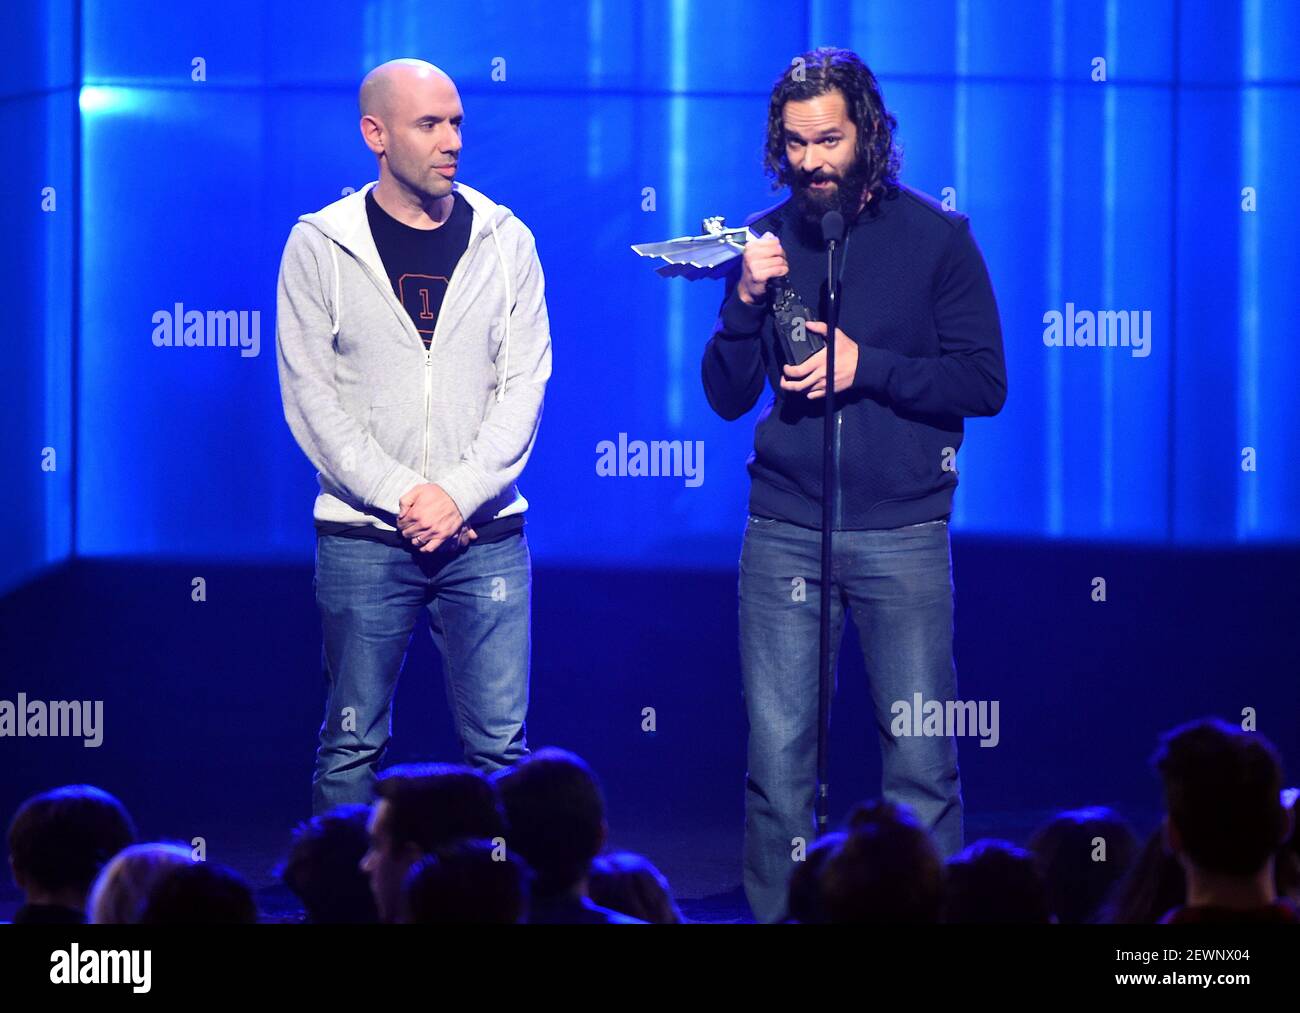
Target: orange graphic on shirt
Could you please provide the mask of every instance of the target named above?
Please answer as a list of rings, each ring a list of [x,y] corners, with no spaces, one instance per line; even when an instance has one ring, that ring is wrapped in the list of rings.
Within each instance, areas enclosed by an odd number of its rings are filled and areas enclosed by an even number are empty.
[[[430,276],[419,274],[403,274],[398,281],[398,291],[399,299],[415,324],[420,335],[426,346],[430,345],[436,321],[436,315],[432,308],[433,293],[437,292],[439,307],[448,283],[448,278],[440,276]]]

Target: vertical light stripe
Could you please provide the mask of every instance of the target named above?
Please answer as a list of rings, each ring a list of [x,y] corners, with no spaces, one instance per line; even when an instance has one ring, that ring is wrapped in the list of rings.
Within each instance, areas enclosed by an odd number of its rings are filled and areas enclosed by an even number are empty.
[[[589,93],[595,101],[589,102],[587,114],[584,118],[587,130],[587,179],[595,179],[601,175],[603,158],[603,132],[605,103],[599,100],[599,91],[603,84],[604,70],[603,55],[605,43],[604,34],[604,0],[588,0],[588,47],[587,80]]]
[[[1106,82],[1104,86],[1103,135],[1103,176],[1102,251],[1103,273],[1101,310],[1116,310],[1115,259],[1117,254],[1116,233],[1117,173],[1116,167],[1118,102],[1118,89],[1113,80],[1118,66],[1117,55],[1119,28],[1118,0],[1108,0],[1106,8]],[[1099,349],[1102,373],[1100,527],[1103,532],[1112,533],[1115,527],[1115,369],[1120,349]],[[1097,341],[1101,340],[1100,323],[1098,319]]]
[[[689,87],[688,68],[692,45],[688,30],[690,10],[688,0],[673,0],[670,10],[670,84],[668,136],[666,142],[668,157],[668,190],[666,202],[661,194],[658,207],[668,206],[666,237],[686,234],[688,123],[688,98],[682,93]],[[682,375],[685,320],[685,285],[669,285],[667,340],[667,389],[666,414],[670,428],[676,432],[683,422],[684,402]]]
[[[363,36],[362,40],[363,52],[363,75],[378,64],[377,52],[380,44],[378,37],[379,28],[378,23],[379,12],[377,4],[373,0],[364,7],[363,20]]]
[[[68,178],[69,188],[55,187],[56,213],[47,217],[52,222],[41,240],[44,256],[43,333],[42,419],[34,455],[24,463],[42,476],[44,544],[40,564],[47,564],[67,558],[72,545],[70,497],[76,493],[71,484],[73,443],[71,429],[72,411],[72,343],[82,340],[80,334],[68,335],[73,316],[67,295],[68,276],[74,267],[70,244],[72,229],[63,224],[73,215],[81,196],[70,189],[75,177],[69,169],[81,155],[55,140],[55,127],[67,137],[66,126],[58,110],[64,105],[61,93],[38,103],[45,120],[45,136],[53,140],[44,146],[46,180],[56,181]],[[56,449],[56,471],[51,477],[39,472],[42,462],[39,455],[46,445]],[[72,292],[72,298],[81,302],[81,292]],[[60,34],[50,29],[51,40]]]
[[[1048,308],[1064,311],[1064,197],[1066,114],[1066,91],[1065,0],[1052,0],[1052,76],[1048,149],[1048,222],[1046,287]],[[1064,370],[1063,349],[1044,347],[1046,358],[1045,383],[1046,387],[1045,410],[1047,533],[1052,536],[1062,536],[1065,530],[1064,503]]]
[[[1238,256],[1238,279],[1237,430],[1239,447],[1255,447],[1258,454],[1260,435],[1260,371],[1261,355],[1259,309],[1260,244],[1257,212],[1241,214]],[[1262,0],[1244,0],[1242,7],[1242,85],[1240,101],[1240,185],[1258,186],[1261,169],[1261,109],[1263,93],[1255,83],[1262,77],[1262,39],[1263,21]],[[1260,531],[1260,508],[1257,473],[1240,473],[1236,509],[1236,538],[1243,540]],[[1270,464],[1281,467],[1283,462],[1277,461]]]
[[[968,128],[970,93],[969,77],[970,73],[970,0],[959,0],[957,8],[955,48],[956,75],[954,109],[954,140],[955,186],[957,191],[959,209],[969,208],[968,183]]]
[[[86,466],[87,426],[93,409],[98,409],[101,419],[104,414],[98,395],[103,371],[87,368],[101,353],[101,324],[97,317],[86,312],[86,307],[100,304],[100,278],[94,269],[100,266],[94,254],[98,247],[88,241],[92,212],[85,206],[84,195],[103,192],[104,181],[100,176],[101,160],[95,157],[102,139],[96,134],[97,114],[105,116],[132,110],[132,101],[139,95],[135,89],[82,85],[79,89],[81,162],[81,192],[73,195],[73,199],[81,203],[80,226],[83,232],[81,244],[81,266],[74,297],[80,303],[80,332],[71,338],[77,342],[75,383],[80,402],[75,413],[76,433],[70,434],[82,460],[66,463],[76,476],[70,496],[75,497],[77,514],[71,533],[71,551],[73,556],[86,554],[89,530],[100,507],[93,513],[88,507],[86,489],[89,483],[89,470]]]
[[[381,3],[378,9],[378,28],[376,40],[381,54],[386,54],[393,48],[392,31],[392,18],[393,10],[390,4]]]

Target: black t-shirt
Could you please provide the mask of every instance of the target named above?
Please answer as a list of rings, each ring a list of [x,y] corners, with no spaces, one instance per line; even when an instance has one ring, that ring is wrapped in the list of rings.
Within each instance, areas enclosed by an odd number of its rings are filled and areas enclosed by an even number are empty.
[[[426,347],[430,348],[434,330],[449,280],[457,264],[468,247],[473,212],[464,197],[453,191],[453,209],[441,226],[433,229],[414,228],[394,219],[374,200],[373,189],[366,192],[366,206],[371,233],[395,294],[410,316]]]

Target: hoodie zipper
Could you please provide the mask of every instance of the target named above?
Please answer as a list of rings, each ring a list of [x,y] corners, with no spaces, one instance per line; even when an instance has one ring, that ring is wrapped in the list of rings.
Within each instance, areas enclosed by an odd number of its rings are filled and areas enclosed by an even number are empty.
[[[475,251],[483,241],[484,226],[471,234],[471,243],[454,268],[448,282],[429,347],[425,350],[424,363],[425,413],[423,451],[421,475],[427,478],[430,435],[433,352],[436,346],[441,326],[447,315],[445,311],[450,304],[453,287],[457,279],[462,273],[462,266],[471,254],[471,246]]]
[[[428,467],[429,439],[429,433],[431,417],[432,363],[432,340],[431,347],[425,351],[424,366],[425,415],[424,424],[424,435],[421,477],[427,477]]]
[[[421,476],[427,477],[430,435],[433,353],[446,312],[454,283],[462,273],[461,268],[471,253],[483,240],[483,234],[491,227],[486,223],[470,235],[470,243],[448,279],[448,285],[429,346],[424,352],[424,382],[425,404],[424,429]],[[362,258],[353,254],[354,258],[371,278],[372,282],[388,295],[391,304],[399,311],[399,317],[422,348],[423,342],[404,306],[399,302],[387,276],[381,283],[371,268]],[[485,214],[493,214],[498,209],[494,207]]]

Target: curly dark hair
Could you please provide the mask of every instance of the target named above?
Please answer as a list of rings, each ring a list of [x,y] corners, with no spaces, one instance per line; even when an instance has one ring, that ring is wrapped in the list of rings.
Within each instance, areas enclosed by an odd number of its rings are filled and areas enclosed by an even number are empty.
[[[875,200],[888,196],[897,189],[901,162],[900,152],[893,139],[898,122],[886,108],[875,76],[855,52],[835,47],[821,47],[797,56],[774,84],[770,100],[764,157],[765,172],[774,179],[773,190],[791,184],[791,169],[786,153],[782,115],[787,101],[803,101],[837,90],[844,96],[850,118],[857,128],[856,157],[865,168],[866,188]]]

